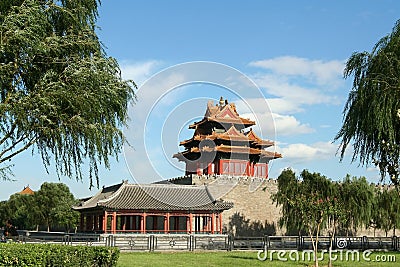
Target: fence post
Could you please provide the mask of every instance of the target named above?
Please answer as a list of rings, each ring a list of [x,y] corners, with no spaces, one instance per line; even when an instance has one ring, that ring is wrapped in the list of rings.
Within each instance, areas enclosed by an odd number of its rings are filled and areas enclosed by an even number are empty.
[[[296,238],[298,239],[297,244],[297,250],[299,251],[303,250],[303,246],[304,240],[302,235],[300,235]]]
[[[68,235],[64,235],[63,240],[63,244],[65,245],[69,245],[71,243],[72,246],[72,241],[70,240],[70,236]]]
[[[264,253],[266,253],[266,255],[267,255],[269,247],[270,247],[270,236],[268,235],[264,235],[264,245],[263,250],[264,248]]]
[[[398,249],[398,238],[397,236],[393,236],[392,239],[392,247],[394,251],[397,251]]]
[[[154,251],[155,247],[155,239],[154,235],[150,235],[149,238],[148,245],[149,247],[149,251]]]
[[[265,242],[264,247],[269,248],[270,246],[270,236],[269,235],[265,235],[264,238],[265,238]]]
[[[111,247],[115,246],[115,237],[112,235],[108,235],[105,239],[105,243],[107,243],[104,245]]]
[[[227,249],[228,251],[232,251],[233,247],[233,238],[232,234],[229,234],[228,237],[228,244]]]
[[[362,250],[366,250],[368,247],[368,240],[367,236],[363,236],[362,239]]]
[[[190,234],[189,237],[189,251],[194,251],[194,238],[193,234]]]

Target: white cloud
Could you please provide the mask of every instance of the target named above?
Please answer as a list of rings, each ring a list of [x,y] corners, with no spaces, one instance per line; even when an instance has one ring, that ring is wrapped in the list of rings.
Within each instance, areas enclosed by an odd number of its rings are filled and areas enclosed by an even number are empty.
[[[238,112],[240,112],[241,117],[247,118],[256,121],[256,127],[254,127],[256,131],[266,138],[270,139],[275,137],[275,135],[280,136],[285,136],[303,134],[311,133],[315,131],[309,124],[304,124],[297,120],[295,116],[291,115],[283,115],[286,113],[292,112],[298,108],[290,104],[292,103],[280,98],[274,99],[265,99],[259,98],[257,99],[249,99],[235,102]],[[281,111],[283,113],[274,113],[275,110]],[[273,107],[277,105],[277,109]]]
[[[307,126],[296,123],[296,119],[292,116],[286,116],[305,111],[306,106],[323,104],[326,105],[337,105],[341,103],[343,99],[334,94],[334,89],[343,84],[342,74],[344,66],[344,61],[336,60],[328,61],[316,60],[312,60],[304,58],[288,56],[250,62],[249,65],[260,68],[260,71],[255,74],[250,75],[255,82],[259,86],[269,95],[268,102],[273,113],[277,114],[275,118],[282,120],[282,126],[288,123],[293,126],[301,127],[301,133],[311,132]]]
[[[268,94],[281,98],[290,103],[299,110],[303,105],[326,104],[339,104],[340,102],[337,96],[328,94],[327,92],[329,90],[322,87],[316,88],[314,84],[307,84],[303,82],[289,79],[272,74],[261,74],[259,73],[253,77],[256,83],[261,87],[265,89]],[[306,84],[307,86],[301,84]]]
[[[271,139],[276,137],[274,136],[286,136],[302,134],[311,133],[315,131],[309,124],[303,124],[297,120],[294,116],[288,115],[282,115],[274,113],[269,114],[253,113],[245,113],[240,115],[241,117],[250,119],[256,122],[256,126],[253,127],[256,132],[263,138]]]
[[[274,113],[273,112],[273,117],[274,119],[276,132],[277,136],[292,135],[300,134],[311,133],[315,131],[313,128],[311,128],[309,124],[303,124],[297,120],[294,116],[288,115],[281,115]]]
[[[120,68],[121,66],[122,77],[125,79],[130,79],[134,81],[139,86],[154,74],[157,69],[162,65],[161,61],[154,60],[150,60],[148,61],[140,62],[136,63],[122,62]]]
[[[285,147],[278,147],[277,150],[283,155],[284,159],[289,160],[292,164],[295,163],[308,161],[329,159],[334,157],[337,150],[337,146],[329,141],[327,142],[317,142],[313,144],[308,145],[303,143],[291,144]]]
[[[268,111],[270,113],[274,112],[280,114],[289,114],[298,113],[304,110],[296,103],[287,99],[281,98],[251,98],[249,99],[239,100],[235,101],[235,104],[239,113],[264,113]]]
[[[379,172],[379,168],[377,167],[367,167],[366,170],[368,172]]]
[[[249,65],[251,66],[260,67],[272,71],[273,73],[285,76],[300,76],[305,77],[310,80],[320,85],[329,85],[336,84],[341,78],[343,73],[344,67],[345,62],[337,60],[328,61],[316,60],[312,60],[304,58],[289,56],[284,56],[276,58],[251,62]]]

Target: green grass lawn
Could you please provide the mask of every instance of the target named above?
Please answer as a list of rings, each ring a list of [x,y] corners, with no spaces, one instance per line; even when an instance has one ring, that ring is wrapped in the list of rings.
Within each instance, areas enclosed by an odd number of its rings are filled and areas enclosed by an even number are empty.
[[[239,266],[271,266],[275,267],[292,266],[313,266],[313,262],[309,261],[294,261],[290,260],[288,254],[285,257],[289,260],[285,262],[277,260],[276,255],[274,255],[274,260],[259,261],[257,257],[257,251],[249,251],[243,252],[233,251],[229,252],[225,251],[211,252],[205,252],[197,251],[195,252],[146,252],[120,253],[120,257],[117,266],[125,267],[132,266],[206,266],[230,266],[234,267]],[[371,261],[366,261],[362,259],[362,254],[360,254],[360,261],[354,261],[338,260],[333,263],[333,266],[349,267],[353,267],[369,266],[373,267],[378,266],[399,266],[400,260],[400,253],[392,252],[375,252],[367,257]],[[378,259],[382,259],[392,257],[390,262],[377,262]],[[327,266],[327,259],[320,263],[320,266]],[[294,253],[291,258],[295,257]],[[351,255],[347,258],[351,259]],[[342,259],[345,259],[344,254]]]

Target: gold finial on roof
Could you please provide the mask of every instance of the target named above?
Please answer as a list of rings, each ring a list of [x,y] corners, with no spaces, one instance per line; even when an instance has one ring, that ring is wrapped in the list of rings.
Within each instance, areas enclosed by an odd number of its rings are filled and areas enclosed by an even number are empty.
[[[222,96],[221,95],[219,102],[220,106],[222,107],[224,104],[224,100]]]

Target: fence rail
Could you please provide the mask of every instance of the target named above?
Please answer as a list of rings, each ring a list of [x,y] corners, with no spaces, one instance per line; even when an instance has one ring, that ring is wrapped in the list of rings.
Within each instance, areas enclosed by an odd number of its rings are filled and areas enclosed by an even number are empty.
[[[25,235],[20,235],[17,240],[24,243],[54,243],[66,245],[78,245],[119,247],[123,251],[151,251],[174,250],[186,250],[190,251],[199,250],[256,250],[263,249],[296,250],[303,250],[312,249],[312,239],[307,236],[271,236],[249,237],[235,237],[231,235],[221,234],[113,234],[76,234],[54,233],[28,233]],[[332,249],[386,250],[400,251],[400,237],[395,236],[391,237],[343,237],[339,236],[332,239],[328,236],[320,236],[318,244],[319,249],[328,249],[332,241]]]

